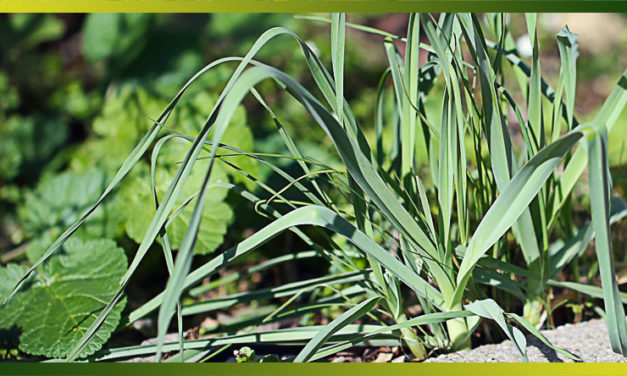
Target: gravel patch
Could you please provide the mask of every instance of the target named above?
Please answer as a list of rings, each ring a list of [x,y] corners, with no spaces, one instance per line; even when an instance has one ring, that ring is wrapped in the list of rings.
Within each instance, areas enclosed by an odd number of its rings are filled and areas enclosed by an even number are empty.
[[[609,340],[607,327],[604,320],[596,319],[576,324],[566,324],[555,329],[542,331],[543,335],[553,344],[581,358],[583,362],[627,362],[627,358],[613,352]],[[470,350],[466,350],[455,353],[442,355],[426,360],[426,362],[520,362],[520,356],[512,342],[508,340],[498,344],[484,345]],[[534,335],[528,335],[527,340],[527,355],[530,362],[572,362],[574,361],[555,351],[541,342]]]

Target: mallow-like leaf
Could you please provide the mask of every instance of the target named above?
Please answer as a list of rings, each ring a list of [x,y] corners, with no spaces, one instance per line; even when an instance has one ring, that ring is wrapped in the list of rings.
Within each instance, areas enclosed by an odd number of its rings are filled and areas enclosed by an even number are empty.
[[[206,118],[217,101],[217,96],[211,94],[205,91],[201,91],[196,93],[186,101],[182,103],[172,117],[170,126],[173,131],[189,136],[195,136],[200,132]],[[235,111],[229,127],[221,139],[221,143],[244,151],[253,151],[255,143],[250,127],[247,123],[247,117],[246,112],[243,106],[239,106]],[[243,170],[253,175],[257,175],[258,171],[256,161],[251,158],[243,156],[230,156],[224,158],[234,164]],[[227,169],[227,173],[236,183],[245,184],[248,189],[252,190],[256,187],[254,183],[240,174],[231,169]],[[183,150],[179,150],[180,154],[174,154],[170,162],[177,163],[183,160],[187,149]],[[187,144],[187,148],[191,147],[191,142]]]
[[[8,302],[6,306],[0,307],[0,349],[13,350],[18,348],[21,331],[15,324],[15,320],[20,317],[23,310],[27,308],[25,305],[20,305],[13,299]],[[0,299],[3,300],[9,295],[13,288],[19,281],[22,276],[29,270],[24,266],[16,264],[9,264],[5,267],[0,267]],[[21,289],[26,289],[29,284],[25,284]],[[10,312],[12,316],[8,316],[6,312]]]
[[[134,241],[141,242],[156,211],[150,184],[150,176],[146,165],[142,164],[132,179],[122,187],[121,209],[126,215],[125,231]],[[227,188],[213,186],[208,196],[209,204],[204,207],[195,252],[197,254],[207,254],[213,252],[222,244],[229,225],[233,219],[233,211],[226,202]],[[177,201],[173,212],[186,205],[169,223],[167,227],[171,247],[175,250],[179,248],[190,221],[192,212],[209,163],[209,153],[204,153],[195,163],[191,174],[186,182],[181,195]],[[217,98],[205,92],[198,92],[182,104],[172,116],[170,129],[182,135],[195,136],[199,132],[207,113],[215,104]],[[157,165],[155,171],[155,180],[158,198],[163,197],[192,143],[182,138],[172,138],[158,150]],[[254,143],[252,133],[246,123],[246,116],[243,107],[238,107],[231,122],[231,126],[222,139],[224,144],[243,150],[252,151]],[[254,189],[255,184],[223,163],[217,163],[214,167],[210,183],[231,181],[246,185],[248,189]],[[254,175],[258,173],[256,162],[251,158],[240,156],[224,156],[225,160],[250,174]],[[224,154],[234,154],[224,150]]]
[[[126,270],[127,262],[124,251],[113,241],[108,239],[84,241],[73,238],[66,242],[61,253],[53,257],[45,264],[38,268],[31,280],[0,309],[0,342],[17,341],[16,345],[26,353],[54,358],[65,357],[116,291],[118,281]],[[94,353],[108,340],[113,330],[117,327],[125,301],[121,300],[114,308],[98,331],[81,353],[82,358]],[[10,263],[8,267],[0,268],[0,298],[5,298],[28,268]]]
[[[156,211],[154,201],[151,193],[150,176],[147,171],[131,179],[121,192],[121,199],[120,203],[124,203],[121,209],[126,211],[127,220],[125,226],[126,233],[132,239],[140,243]],[[233,219],[233,211],[225,201],[227,189],[223,187],[212,188],[209,197],[209,203],[204,208],[202,216],[203,224],[199,231],[195,254],[207,254],[212,252],[221,245],[229,225]],[[167,226],[168,236],[171,248],[177,250],[180,246],[191,217],[198,192],[202,184],[203,175],[209,160],[198,160],[193,170],[183,189],[181,196],[175,205],[174,213],[189,200],[187,204]],[[163,197],[169,183],[173,179],[176,172],[178,158],[185,153],[190,144],[185,141],[181,142],[173,142],[163,147],[159,165],[156,171],[156,181],[158,197]],[[217,165],[211,182],[223,181],[227,182],[228,178],[224,167]]]
[[[34,190],[25,193],[23,204],[17,209],[26,233],[29,237],[41,239],[47,236],[53,238],[57,236],[74,221],[92,204],[96,201],[106,186],[108,179],[106,174],[97,170],[91,170],[85,173],[65,172],[41,181]],[[121,231],[121,218],[115,209],[115,200],[107,200],[95,211],[90,219],[73,236],[85,239],[92,238],[114,238]]]
[[[125,160],[135,146],[154,123],[154,119],[158,117],[163,108],[167,106],[167,101],[156,96],[141,88],[137,88],[127,84],[110,91],[106,97],[100,114],[93,120],[92,129],[94,136],[80,146],[71,158],[71,168],[76,171],[82,171],[89,170],[95,167],[113,174]]]

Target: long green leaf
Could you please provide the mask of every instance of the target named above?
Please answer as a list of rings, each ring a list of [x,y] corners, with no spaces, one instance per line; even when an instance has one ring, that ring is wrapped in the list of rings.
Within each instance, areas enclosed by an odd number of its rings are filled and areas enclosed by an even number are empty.
[[[448,320],[467,317],[473,314],[467,311],[455,311],[453,312],[440,312],[427,314],[393,325],[388,326],[363,334],[358,334],[354,335],[354,338],[326,347],[317,352],[311,359],[313,361],[333,354],[351,347],[363,342],[380,334],[411,327],[417,326],[434,324],[444,322]]]
[[[333,72],[335,83],[336,105],[335,110],[338,117],[338,121],[341,125],[343,123],[344,105],[344,60],[345,38],[345,31],[346,15],[343,13],[335,13],[332,15],[331,34],[332,62]]]
[[[501,109],[499,97],[494,86],[495,76],[484,43],[484,38],[480,35],[481,30],[475,17],[470,17],[466,15],[459,15],[467,40],[474,50],[473,57],[479,67],[479,72],[484,111],[489,145],[491,166],[498,189],[502,193],[515,170],[512,145]],[[540,256],[530,211],[526,207],[520,218],[514,225],[514,232],[520,243],[527,264],[534,264]]]
[[[554,350],[567,357],[575,361],[580,361],[581,359],[565,350],[554,345],[549,342],[543,334],[532,325],[529,321],[522,317],[514,313],[506,313],[506,316],[515,319],[519,323],[526,329],[539,339],[545,344]]]
[[[533,51],[532,56],[531,74],[528,95],[528,119],[529,129],[532,133],[536,141],[536,146],[538,150],[544,146],[544,128],[542,118],[542,108],[541,77],[539,53],[539,45],[536,26],[537,20],[537,14],[533,13],[527,13],[526,18],[528,33],[530,37]]]
[[[472,269],[479,259],[512,225],[527,208],[529,204],[542,187],[550,175],[565,155],[582,137],[582,133],[578,131],[572,131],[544,148],[519,169],[510,182],[506,185],[497,199],[490,208],[475,231],[461,264],[457,279],[457,289],[451,303],[459,302]]]
[[[555,190],[557,198],[553,203],[551,218],[554,218],[560,209],[564,204],[570,193],[585,170],[587,161],[587,152],[582,148],[578,148],[574,153],[565,167],[556,187]],[[594,119],[593,123],[604,127],[609,135],[615,125],[618,118],[627,104],[627,70],[625,70],[616,86],[605,101],[602,107]]]
[[[234,306],[241,303],[264,299],[279,298],[313,290],[322,286],[326,286],[338,284],[354,284],[365,280],[371,275],[370,271],[357,271],[355,272],[343,273],[339,275],[334,275],[317,278],[285,284],[280,286],[258,290],[239,293],[208,301],[184,306],[182,312],[183,315],[191,315],[209,312]]]
[[[523,361],[527,362],[526,347],[526,339],[520,330],[507,324],[503,311],[493,299],[486,299],[484,300],[479,300],[463,306],[469,311],[474,313],[479,316],[490,319],[495,321],[516,347],[521,355]]]
[[[554,286],[573,290],[595,298],[604,298],[604,293],[602,288],[597,286],[582,283],[566,281],[549,280],[547,284]],[[620,299],[623,304],[627,304],[627,293],[620,292]]]
[[[570,32],[567,25],[557,34],[558,46],[560,53],[561,64],[560,73],[560,79],[565,83],[563,84],[565,95],[564,99],[567,119],[568,129],[572,129],[573,125],[576,85],[576,61],[579,54],[578,50],[577,35]]]
[[[310,340],[325,327],[323,326],[310,326],[254,333],[245,333],[198,340],[187,340],[184,344],[185,349],[205,349],[227,345],[248,345],[252,343],[263,344],[303,344]],[[109,349],[96,360],[103,361],[153,354],[157,346],[153,345],[134,346]],[[345,326],[334,334],[329,340],[333,342],[344,341],[353,337],[357,333],[369,332],[381,329],[381,325],[371,325],[355,324]],[[393,335],[381,333],[372,340],[365,343],[365,345],[394,346],[399,344],[398,337]],[[166,352],[178,350],[178,342],[163,343],[162,349]]]
[[[317,351],[331,336],[342,328],[357,320],[373,309],[380,299],[379,297],[373,297],[366,300],[345,312],[339,316],[326,326],[301,350],[294,360],[294,362],[307,362]]]
[[[610,217],[610,211],[609,207],[611,190],[611,184],[609,174],[609,165],[607,145],[607,134],[604,128],[590,126],[586,128],[587,136],[586,148],[588,149],[590,190],[590,195],[592,214],[592,223],[595,233],[595,244],[602,284],[607,325],[613,350],[627,357],[627,322],[616,279],[614,265],[609,221]]]
[[[362,251],[374,257],[380,264],[417,293],[436,307],[442,307],[443,301],[441,293],[416,274],[408,267],[382,248],[366,235],[358,230],[337,214],[326,208],[314,206],[307,206],[293,211],[281,217],[232,248],[215,257],[192,272],[185,278],[184,289],[191,287],[200,281],[214,274],[220,269],[261,246],[283,231],[296,226],[311,225],[323,227],[333,231],[345,237]],[[135,320],[158,308],[163,303],[163,292],[143,306],[142,310],[132,315]]]

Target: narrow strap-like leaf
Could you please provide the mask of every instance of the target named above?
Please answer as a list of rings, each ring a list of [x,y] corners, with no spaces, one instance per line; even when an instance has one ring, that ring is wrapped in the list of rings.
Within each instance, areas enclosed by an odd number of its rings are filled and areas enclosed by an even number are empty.
[[[606,318],[612,349],[616,352],[627,356],[627,322],[616,278],[613,256],[609,221],[610,217],[609,202],[610,204],[611,183],[609,179],[609,166],[606,133],[604,128],[589,127],[595,131],[588,131],[586,144],[588,151],[590,194],[592,217],[592,223],[595,233],[595,244],[603,290]]]
[[[526,345],[526,338],[520,330],[507,324],[503,311],[493,299],[486,299],[484,300],[479,300],[463,306],[469,311],[474,313],[479,316],[489,319],[494,320],[513,343],[521,355],[523,361],[527,362]]]
[[[294,362],[307,362],[326,341],[335,333],[342,328],[360,318],[373,309],[380,299],[379,297],[372,297],[355,306],[342,314],[326,326],[301,350],[294,360]]]
[[[461,264],[457,279],[458,286],[452,302],[460,302],[461,297],[472,269],[479,259],[513,224],[525,210],[564,156],[582,138],[582,132],[572,131],[554,142],[548,145],[521,167],[508,184],[503,189],[484,217],[475,231]]]

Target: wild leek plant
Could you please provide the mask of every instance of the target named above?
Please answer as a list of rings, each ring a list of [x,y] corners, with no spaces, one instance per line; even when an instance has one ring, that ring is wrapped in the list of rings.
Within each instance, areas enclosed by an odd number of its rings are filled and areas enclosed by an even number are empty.
[[[484,317],[495,322],[526,359],[526,341],[520,327],[549,343],[536,328],[550,304],[547,295],[552,285],[604,298],[605,314],[613,350],[627,356],[627,323],[615,276],[609,226],[627,214],[627,206],[619,197],[611,198],[607,137],[627,102],[627,73],[623,75],[592,123],[579,124],[575,115],[577,37],[566,27],[556,36],[562,65],[555,90],[541,76],[536,14],[525,15],[534,52],[529,66],[513,50],[513,40],[504,15],[441,14],[437,20],[429,14],[410,14],[406,38],[347,22],[343,14],[334,14],[330,20],[310,17],[310,21],[331,23],[331,68],[330,72],[304,40],[280,26],[262,34],[244,58],[228,57],[209,64],[188,81],[135,148],[96,203],[53,244],[21,280],[14,293],[39,264],[50,258],[121,182],[135,164],[150,150],[152,185],[156,212],[116,293],[64,358],[75,361],[123,296],[124,290],[152,245],[159,240],[170,274],[166,289],[127,317],[130,324],[158,310],[158,344],[112,349],[98,359],[113,359],[143,354],[179,351],[171,360],[202,360],[222,346],[263,343],[305,344],[293,361],[313,361],[358,344],[405,343],[417,358],[425,358],[431,348],[459,350],[469,348],[471,335]],[[240,272],[202,286],[203,281],[286,231],[290,230],[312,249],[265,261],[255,271],[295,259],[322,257],[330,261],[330,275],[189,305],[180,304],[185,294],[195,296],[253,271]],[[215,187],[230,188],[272,221],[254,234],[196,269],[191,268],[203,207]],[[382,74],[375,105],[374,142],[370,143],[344,96],[344,55],[347,27],[386,36],[384,45],[389,67]],[[271,79],[303,106],[313,121],[328,135],[344,165],[340,170],[305,157],[280,120],[280,109],[271,108],[255,86]],[[198,135],[163,134],[180,98],[196,79],[220,64],[238,63]],[[272,118],[289,154],[279,156],[240,150],[220,143],[236,108],[248,95],[260,102]],[[268,312],[224,326],[220,336],[184,342],[181,317],[224,309],[236,304],[284,297],[288,300]],[[253,59],[258,51],[277,37],[293,39],[301,50],[317,88],[309,90],[283,72]],[[582,255],[594,237],[602,288],[580,283],[556,280],[558,274]],[[190,146],[165,194],[158,198],[155,177],[160,149],[168,142],[187,142]],[[309,326],[250,334],[245,329],[330,308],[348,308],[326,326]],[[574,188],[586,170],[589,179],[591,221],[578,229],[572,221]],[[254,159],[285,179],[285,187],[277,191],[233,163],[233,157]],[[178,252],[173,254],[168,237],[168,226],[181,210],[180,199],[195,209]],[[255,193],[244,187],[211,179],[215,163],[224,163],[258,185]],[[181,196],[188,177],[200,159],[210,160],[201,189],[189,198]],[[290,158],[302,168],[303,175],[295,178],[272,162],[277,158]],[[513,112],[524,139],[520,149],[513,142],[507,111]],[[175,314],[179,330],[179,343],[163,342]],[[419,302],[422,314],[411,316],[407,303],[412,296]],[[419,50],[428,51],[427,63],[419,64]],[[427,111],[427,105],[435,102],[441,109],[436,113]],[[306,199],[290,200],[286,193],[294,191]],[[404,55],[397,50],[394,40],[405,43]],[[524,97],[524,106],[516,101],[515,87]],[[335,293],[319,294],[323,287],[330,287]],[[420,43],[421,32],[427,37],[429,44]]]

